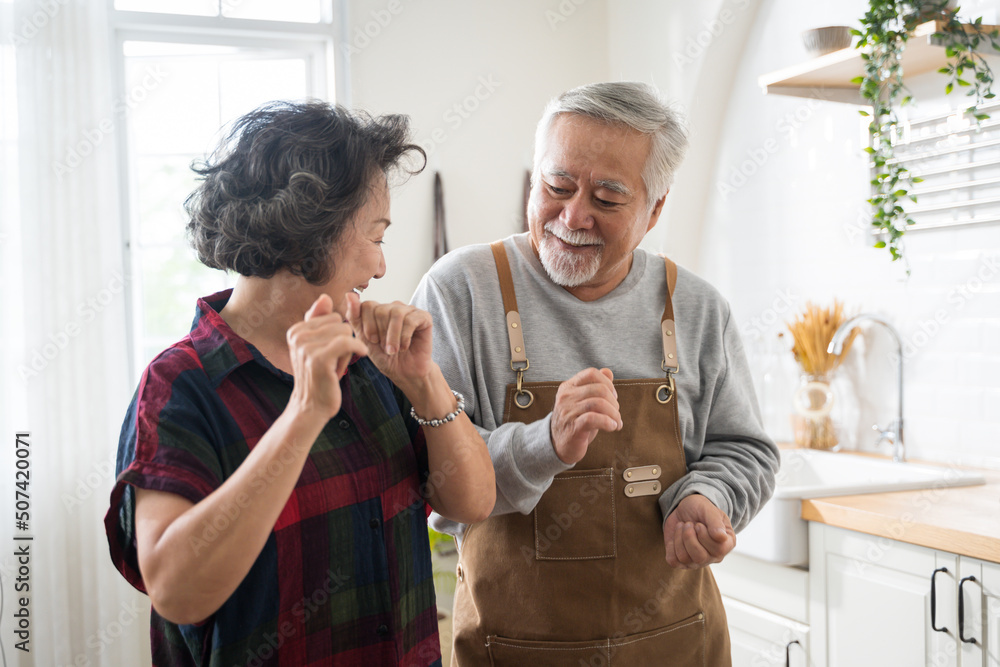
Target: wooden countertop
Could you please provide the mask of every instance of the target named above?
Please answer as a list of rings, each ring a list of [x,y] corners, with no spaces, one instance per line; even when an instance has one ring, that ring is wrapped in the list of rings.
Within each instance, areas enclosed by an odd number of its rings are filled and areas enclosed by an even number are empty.
[[[801,515],[803,519],[940,550],[1000,563],[1000,471],[977,469],[988,480],[985,485],[821,498],[802,500]],[[934,462],[919,461],[929,465],[942,465]]]

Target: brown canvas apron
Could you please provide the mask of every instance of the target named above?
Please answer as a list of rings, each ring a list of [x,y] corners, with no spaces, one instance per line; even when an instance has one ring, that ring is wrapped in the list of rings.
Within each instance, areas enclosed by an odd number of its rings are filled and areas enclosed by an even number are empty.
[[[493,666],[572,667],[622,666],[727,667],[731,664],[728,628],[720,596],[710,569],[678,570],[666,564],[659,494],[686,473],[672,374],[677,368],[671,296],[676,277],[676,266],[666,259],[669,289],[663,318],[664,364],[668,379],[614,380],[624,427],[616,433],[600,432],[575,468],[557,475],[530,515],[506,514],[469,526],[462,542],[455,602],[453,667]],[[511,342],[512,367],[518,382],[507,387],[504,421],[528,423],[543,418],[552,410],[559,381],[523,383],[522,375],[528,366],[510,271],[502,241],[493,244]]]

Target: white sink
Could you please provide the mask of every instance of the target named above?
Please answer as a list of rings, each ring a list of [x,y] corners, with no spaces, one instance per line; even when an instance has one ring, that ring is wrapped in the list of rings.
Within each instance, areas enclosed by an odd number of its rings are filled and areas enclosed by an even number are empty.
[[[738,536],[736,551],[772,562],[793,565],[805,565],[808,561],[807,522],[800,518],[801,499],[897,491],[977,485],[985,483],[984,477],[976,472],[936,466],[911,463],[895,463],[888,460],[850,454],[801,449],[790,449],[781,451],[781,467],[777,475],[775,492],[771,500]]]

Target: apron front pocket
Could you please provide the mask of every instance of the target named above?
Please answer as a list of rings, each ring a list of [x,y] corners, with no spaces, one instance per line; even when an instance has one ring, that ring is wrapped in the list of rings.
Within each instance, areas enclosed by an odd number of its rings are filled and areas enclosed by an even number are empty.
[[[616,558],[617,552],[615,499],[613,469],[571,470],[557,475],[548,490],[543,494],[534,511],[535,556],[537,560],[586,560]]]
[[[583,666],[606,667],[610,665],[610,640],[570,642],[516,640],[497,636],[488,636],[486,644],[492,667],[578,667]]]
[[[521,640],[492,635],[487,637],[486,644],[492,667],[610,667],[615,666],[630,667],[644,665],[669,665],[673,667],[705,667],[705,614],[699,613],[686,619],[661,628],[613,639],[568,642]]]

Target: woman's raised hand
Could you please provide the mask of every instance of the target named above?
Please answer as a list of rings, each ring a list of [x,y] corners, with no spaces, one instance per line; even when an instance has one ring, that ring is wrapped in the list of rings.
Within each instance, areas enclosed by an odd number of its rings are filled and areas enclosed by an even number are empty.
[[[315,301],[305,315],[305,319],[289,328],[287,338],[295,382],[291,400],[304,410],[318,411],[330,419],[340,411],[342,399],[339,381],[346,371],[353,354],[364,356],[368,350],[361,341],[353,337],[352,327],[333,308],[333,303],[329,296],[323,294]]]
[[[424,380],[435,369],[431,355],[432,349],[432,323],[430,315],[425,311],[398,301],[386,304],[371,301],[361,302],[359,296],[353,292],[347,294],[347,318],[357,337],[368,346],[368,355],[381,372],[402,388],[411,382]]]

